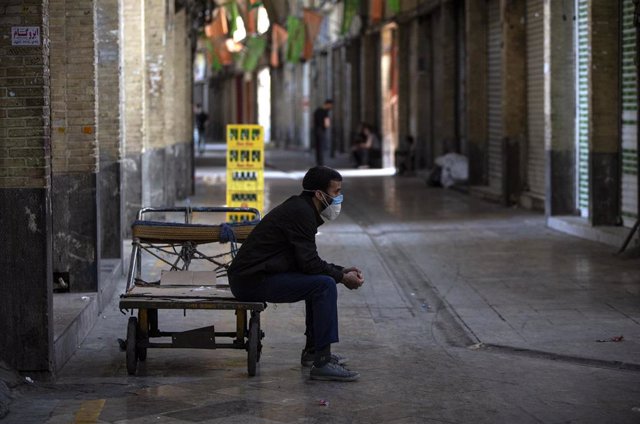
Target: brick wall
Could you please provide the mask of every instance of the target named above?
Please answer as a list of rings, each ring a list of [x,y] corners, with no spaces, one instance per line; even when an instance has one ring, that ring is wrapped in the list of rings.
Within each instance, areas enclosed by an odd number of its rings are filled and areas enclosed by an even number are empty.
[[[191,97],[192,77],[191,50],[191,45],[189,37],[189,26],[188,17],[184,9],[183,9],[176,14],[175,21],[175,49],[174,54],[175,74],[175,80],[174,84],[175,90],[174,113],[175,119],[175,140],[179,143],[186,143],[191,141],[192,137],[192,109],[191,105],[192,101]]]
[[[144,65],[144,49],[143,36],[144,32],[143,17],[143,0],[127,0],[122,2],[122,34],[123,74],[122,78],[124,107],[123,108],[124,120],[123,131],[124,155],[139,154],[142,149],[144,121],[143,123],[144,87],[145,70]]]
[[[89,0],[50,0],[51,31],[51,108],[52,130],[52,166],[54,174],[95,173],[98,168],[98,156],[95,129],[96,122],[95,111],[94,25],[93,2]]]
[[[164,102],[164,127],[165,145],[171,145],[176,143],[176,130],[175,126],[176,120],[175,108],[176,108],[175,94],[176,90],[175,83],[175,70],[176,64],[174,60],[175,42],[175,25],[174,2],[169,0],[164,10],[166,11],[165,20],[164,63],[163,78],[164,90],[163,94]]]
[[[49,174],[50,170],[49,152],[50,148],[49,112],[48,46],[49,20],[47,12],[48,1],[15,1],[8,5],[0,5],[0,31],[6,35],[11,34],[11,28],[15,26],[34,26],[40,29],[40,44],[36,46],[12,46],[11,37],[5,36],[0,38],[0,188],[41,188],[50,186]]]
[[[119,43],[120,39],[119,22],[119,0],[95,0],[96,83],[97,93],[97,112],[96,133],[100,157],[98,181],[101,237],[100,238],[102,257],[117,258],[122,257],[121,226],[121,175],[120,162],[121,158],[120,141],[120,60]]]
[[[166,4],[165,0],[144,0],[144,51],[146,75],[145,81],[144,110],[145,118],[144,149],[157,149],[166,147],[164,122],[165,116],[164,108],[165,76],[165,44]]]
[[[97,59],[97,124],[97,138],[100,151],[100,162],[112,162],[120,159],[119,146],[120,127],[119,74],[119,25],[118,0],[96,0],[96,41],[98,46]]]

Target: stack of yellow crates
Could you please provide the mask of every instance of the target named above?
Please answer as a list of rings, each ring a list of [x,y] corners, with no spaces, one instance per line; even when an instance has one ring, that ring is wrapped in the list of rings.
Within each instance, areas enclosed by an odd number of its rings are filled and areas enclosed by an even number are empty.
[[[250,207],[258,209],[261,214],[264,206],[264,131],[261,125],[239,125],[227,125],[226,133],[227,137],[227,164],[226,179],[227,183],[226,198],[227,205],[231,207]],[[227,213],[227,222],[235,222],[250,221],[256,218],[252,214],[240,213]]]

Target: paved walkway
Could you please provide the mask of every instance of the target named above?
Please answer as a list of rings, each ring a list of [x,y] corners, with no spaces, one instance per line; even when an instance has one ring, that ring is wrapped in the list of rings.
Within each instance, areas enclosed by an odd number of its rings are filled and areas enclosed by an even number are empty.
[[[317,238],[321,256],[335,263],[359,266],[365,270],[366,284],[358,292],[339,288],[341,342],[334,349],[350,357],[350,366],[363,374],[357,383],[312,382],[298,363],[304,329],[303,305],[270,305],[263,314],[264,348],[257,378],[246,377],[246,355],[240,351],[151,350],[137,377],[129,377],[115,339],[124,335],[127,317],[120,314],[114,302],[54,383],[36,380],[34,385],[23,386],[13,403],[6,423],[59,423],[82,422],[129,423],[640,423],[640,270],[638,259],[616,258],[612,248],[548,230],[541,215],[494,205],[454,191],[427,187],[420,178],[403,178],[347,169],[346,157],[338,157],[331,163],[345,170],[343,212],[337,221],[323,226]],[[267,154],[266,210],[299,191],[303,172],[311,163],[311,154],[273,151]],[[224,169],[212,166],[199,168],[197,195],[189,201],[194,205],[221,204],[224,200]],[[161,317],[161,323],[177,329],[211,324],[211,313],[178,311]],[[216,325],[233,324],[232,314],[215,316]],[[219,150],[198,162],[216,166]]]

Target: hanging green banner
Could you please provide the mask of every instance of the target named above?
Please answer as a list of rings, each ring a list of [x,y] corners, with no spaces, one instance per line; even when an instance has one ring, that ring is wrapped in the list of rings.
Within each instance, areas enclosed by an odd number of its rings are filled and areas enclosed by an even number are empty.
[[[344,0],[344,8],[343,19],[340,32],[342,36],[349,32],[353,19],[357,13],[360,8],[361,0]]]
[[[237,2],[236,0],[231,0],[233,1],[228,2],[226,6],[229,11],[230,17],[230,33],[233,35],[237,28],[237,19],[240,15]]]
[[[207,38],[205,41],[205,45],[209,54],[210,62],[211,67],[212,71],[216,72],[222,69],[223,67],[221,62],[211,40]]]
[[[257,65],[265,50],[267,44],[266,39],[258,37],[252,37],[247,40],[246,45],[246,50],[242,66],[245,72],[251,72],[256,69]]]
[[[289,16],[286,23],[288,32],[287,47],[287,53],[286,57],[289,62],[297,62],[299,61],[304,47],[305,37],[304,25],[301,19],[293,16]]]
[[[400,0],[387,0],[387,6],[392,13],[395,14],[399,13],[401,8],[400,5]]]

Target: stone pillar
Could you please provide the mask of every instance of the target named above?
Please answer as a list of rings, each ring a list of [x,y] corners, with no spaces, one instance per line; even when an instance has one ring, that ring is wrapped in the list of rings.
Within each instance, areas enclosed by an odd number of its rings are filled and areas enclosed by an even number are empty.
[[[100,227],[102,236],[101,256],[107,258],[122,258],[122,211],[120,175],[120,101],[119,68],[120,64],[119,45],[119,7],[118,0],[96,0],[95,5],[96,33],[96,62],[97,114],[96,136],[98,141],[100,157],[99,190],[101,217]]]
[[[379,124],[379,111],[377,107],[378,103],[377,99],[380,91],[380,82],[378,79],[380,62],[379,59],[379,53],[377,50],[377,40],[380,34],[370,34],[364,36],[362,40],[362,56],[361,79],[361,88],[360,93],[362,97],[361,103],[362,107],[361,116],[363,121],[367,122],[375,126]]]
[[[591,74],[589,91],[590,129],[589,164],[590,218],[592,225],[618,225],[620,210],[619,183],[620,109],[620,91],[619,80],[620,70],[619,33],[620,21],[619,0],[603,2],[589,2],[589,16],[590,28],[589,39],[591,48],[590,63]]]
[[[0,269],[11,274],[2,279],[2,295],[0,299],[0,320],[2,327],[0,334],[0,358],[10,366],[25,371],[49,371],[53,369],[52,252],[52,224],[51,203],[49,47],[49,26],[48,1],[29,1],[23,0],[0,6],[0,31],[6,36],[0,37],[0,225],[2,232],[0,247]],[[12,45],[12,30],[14,26],[32,27],[40,32],[34,45]],[[15,38],[18,42],[25,35],[15,34]]]
[[[424,61],[422,57],[422,45],[423,41],[420,37],[419,27],[419,19],[414,19],[406,24],[409,33],[408,37],[407,48],[409,52],[407,79],[413,83],[409,84],[403,83],[404,78],[399,78],[399,88],[406,86],[408,110],[409,110],[407,126],[407,135],[411,135],[415,138],[419,135],[418,124],[420,118],[419,113],[419,108],[423,105],[419,95],[419,90],[421,86],[424,72],[420,68]],[[406,148],[405,138],[400,137],[400,145]]]
[[[146,71],[144,83],[144,111],[145,131],[143,135],[142,174],[142,198],[144,206],[167,206],[165,188],[165,170],[167,139],[165,135],[165,101],[164,97],[166,89],[165,73],[166,61],[165,51],[167,16],[167,0],[144,0],[144,30],[143,34],[144,52],[144,67]]]
[[[473,185],[484,185],[488,184],[487,156],[487,101],[488,97],[487,88],[487,19],[486,0],[466,0],[465,4],[466,34],[466,69],[467,81],[466,106],[467,132],[469,147],[469,183]]]
[[[418,72],[418,78],[416,82],[417,107],[416,111],[418,116],[416,139],[416,166],[419,167],[423,166],[432,167],[434,162],[433,136],[434,134],[434,86],[434,36],[434,23],[435,19],[433,14],[429,14],[419,20],[417,39],[417,43],[419,47],[419,56],[417,60]]]
[[[146,73],[144,62],[144,0],[119,0],[122,41],[120,46],[122,68],[121,77],[123,145],[122,172],[122,189],[124,200],[124,222],[123,235],[129,238],[131,234],[131,225],[134,221],[138,210],[142,207],[142,162],[141,158],[143,146],[144,122],[144,84]]]
[[[175,49],[174,53],[175,77],[175,101],[173,107],[175,119],[176,161],[176,195],[178,199],[183,199],[191,194],[192,168],[192,146],[193,128],[192,87],[193,83],[192,60],[192,49],[190,35],[191,24],[186,8],[176,11],[175,22]]]
[[[459,145],[456,135],[456,95],[457,91],[456,84],[456,43],[457,39],[456,26],[455,2],[443,2],[433,22],[437,25],[433,40],[434,52],[434,82],[433,86],[434,102],[437,106],[433,110],[434,138],[434,153],[436,157],[442,154],[454,151],[459,152]]]
[[[347,47],[347,60],[349,63],[350,72],[349,77],[350,80],[349,85],[351,88],[350,104],[348,106],[350,109],[350,117],[349,128],[350,134],[354,134],[358,127],[360,120],[361,101],[360,86],[360,80],[361,76],[360,72],[361,66],[360,58],[361,54],[361,39],[359,38],[353,40]]]
[[[52,176],[54,271],[68,275],[70,291],[98,291],[98,267],[100,256],[100,245],[98,195],[97,187],[98,149],[96,135],[96,119],[94,25],[93,0],[50,0],[51,64]]]
[[[575,45],[574,40],[575,22],[572,18],[575,14],[575,2],[564,2],[544,1],[544,18],[544,91],[545,165],[545,213],[547,217],[558,215],[570,215],[576,212],[575,191],[575,80]]]
[[[164,28],[165,32],[163,50],[164,48],[163,73],[163,88],[162,97],[164,113],[164,125],[163,130],[165,146],[164,181],[164,205],[174,205],[176,198],[176,189],[178,153],[175,109],[176,105],[175,86],[175,14],[174,1],[167,0],[164,8],[165,14],[165,19]]]
[[[502,112],[503,124],[503,150],[505,167],[503,171],[505,204],[518,203],[525,175],[526,151],[526,126],[527,122],[526,83],[526,30],[525,25],[526,3],[521,0],[501,0],[503,39],[502,60],[503,89]]]

